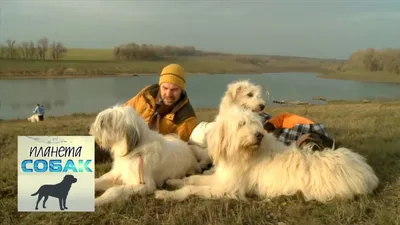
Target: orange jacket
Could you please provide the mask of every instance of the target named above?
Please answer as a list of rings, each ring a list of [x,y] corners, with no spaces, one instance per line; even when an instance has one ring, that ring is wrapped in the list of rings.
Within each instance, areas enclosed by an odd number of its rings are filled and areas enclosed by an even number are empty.
[[[275,128],[291,128],[297,124],[313,124],[315,123],[311,120],[307,118],[294,114],[286,112],[284,112],[273,117],[269,120],[265,122],[269,122],[273,124]]]
[[[189,101],[185,92],[183,92],[183,98],[176,105],[172,110],[172,111],[159,120],[158,125],[159,132],[162,134],[167,134],[174,133],[178,135],[182,140],[187,142],[197,123],[195,111]],[[155,112],[156,103],[156,99],[159,91],[159,84],[154,84],[148,86],[143,89],[134,97],[126,102],[123,106],[130,106],[149,124],[152,117]]]

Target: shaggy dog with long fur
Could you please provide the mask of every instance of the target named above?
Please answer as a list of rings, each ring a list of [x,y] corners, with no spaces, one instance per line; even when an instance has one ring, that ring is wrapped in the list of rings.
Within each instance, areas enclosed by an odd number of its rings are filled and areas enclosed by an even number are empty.
[[[261,112],[265,107],[265,102],[262,95],[262,88],[260,85],[256,85],[247,80],[240,80],[231,83],[227,85],[227,89],[224,95],[221,100],[219,108],[219,112],[229,111],[231,106],[238,106],[243,108],[248,109],[254,112]],[[202,168],[203,169],[212,163],[212,161],[208,153],[206,138],[208,130],[213,126],[215,122],[201,122],[196,126],[191,135],[189,140],[189,144],[194,152],[196,152],[197,159],[199,160]],[[204,172],[206,174],[210,174],[214,172],[216,168],[212,168]]]
[[[246,195],[256,195],[263,198],[271,198],[281,196],[290,196],[300,192],[306,201],[315,200],[321,202],[326,202],[335,198],[344,199],[352,198],[356,195],[370,194],[378,185],[378,179],[373,170],[367,163],[364,157],[346,148],[339,148],[335,150],[315,151],[300,150],[295,145],[287,146],[280,142],[271,134],[265,132],[257,114],[242,108],[232,106],[230,110],[217,116],[215,125],[207,137],[211,155],[218,165],[214,174],[210,175],[196,175],[181,179],[174,179],[167,181],[169,185],[182,188],[174,191],[158,190],[155,195],[157,199],[168,199],[183,200],[192,195],[200,196],[204,198],[234,198],[239,199],[246,198]]]
[[[265,107],[265,102],[262,95],[262,88],[260,85],[256,85],[252,83],[247,80],[241,80],[228,84],[227,89],[224,95],[221,100],[219,108],[219,113],[224,112],[228,110],[233,106],[239,106],[243,108],[251,110],[254,112],[258,112],[262,111]]]
[[[27,118],[27,120],[33,123],[35,122],[39,122],[40,120],[39,121],[39,116],[36,114],[32,115],[31,117]]]
[[[175,135],[162,135],[155,131],[150,130],[146,122],[137,114],[135,110],[128,106],[124,107],[116,106],[104,110],[98,114],[94,122],[90,128],[89,134],[95,137],[96,143],[103,149],[107,149],[112,156],[113,162],[111,171],[95,179],[95,191],[105,191],[103,194],[95,199],[95,205],[98,206],[121,199],[125,199],[134,194],[145,195],[152,194],[157,188],[161,188],[167,179],[182,178],[188,175],[202,172],[193,153],[185,142],[181,140]]]

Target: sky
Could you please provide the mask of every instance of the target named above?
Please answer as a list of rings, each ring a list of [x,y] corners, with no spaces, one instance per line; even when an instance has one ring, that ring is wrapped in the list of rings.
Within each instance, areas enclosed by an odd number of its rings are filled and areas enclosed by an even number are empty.
[[[6,39],[13,39],[19,42],[24,41],[37,40],[45,36],[51,41],[59,41],[69,48],[112,48],[121,44],[133,42],[140,44],[176,45],[191,45],[200,50],[244,54],[262,54],[347,59],[355,50],[369,48],[400,48],[400,0],[393,1],[341,0],[274,0],[244,0],[240,1],[226,0],[157,0],[104,0],[100,1],[92,0],[0,0],[0,42],[4,43]]]

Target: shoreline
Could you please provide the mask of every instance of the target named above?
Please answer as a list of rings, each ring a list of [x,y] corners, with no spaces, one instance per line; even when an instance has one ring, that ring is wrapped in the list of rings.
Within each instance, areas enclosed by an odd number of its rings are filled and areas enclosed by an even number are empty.
[[[275,104],[273,103],[266,106],[267,110],[273,110],[281,108],[289,109],[315,107],[322,107],[342,105],[362,105],[385,104],[400,104],[400,99],[368,99],[368,102],[363,102],[363,100],[350,100],[338,99],[334,99],[328,101],[324,104],[297,105],[290,105]],[[95,117],[100,111],[99,112],[85,113],[75,113],[60,115],[55,115],[45,116],[45,122],[49,120],[66,118],[89,117]],[[0,124],[18,122],[26,121],[30,124],[32,123],[26,120],[29,116],[26,118],[0,119]],[[216,112],[218,108],[195,108],[195,113],[203,113]],[[36,124],[35,122],[31,124]]]
[[[41,79],[82,79],[86,78],[87,79],[99,78],[120,77],[131,77],[154,76],[160,76],[156,73],[144,72],[139,73],[119,74],[97,75],[9,75],[3,76],[5,75],[0,75],[0,80],[18,80]],[[215,75],[240,75],[245,74],[258,75],[262,75],[282,73],[314,73],[318,76],[322,74],[319,72],[314,72],[294,71],[290,70],[288,71],[265,72],[256,72],[252,71],[248,72],[244,72],[210,73],[205,72],[195,73],[187,73],[186,76],[206,75],[210,76]]]
[[[370,83],[393,84],[400,84],[400,76],[395,75],[385,76],[372,75],[367,76],[342,73],[328,72],[324,72],[316,70],[312,71],[312,70],[307,71],[301,70],[292,70],[272,70],[268,72],[256,71],[258,72],[253,71],[221,72],[217,73],[209,72],[200,72],[192,73],[188,72],[186,76],[207,75],[205,76],[222,75],[266,75],[286,73],[307,73],[316,74],[316,78],[335,80],[343,80],[359,82]],[[107,78],[132,77],[155,76],[159,75],[155,72],[140,72],[136,73],[127,73],[105,74],[98,74],[94,75],[86,74],[71,74],[49,75],[44,74],[36,75],[22,75],[18,74],[10,75],[4,75],[0,74],[0,80],[19,80],[42,79],[84,79]]]
[[[353,81],[357,82],[370,83],[392,84],[395,84],[400,85],[400,76],[392,75],[390,76],[392,77],[378,77],[380,76],[374,77],[367,77],[360,75],[347,75],[339,73],[340,74],[318,74],[317,77],[322,79],[341,80]]]

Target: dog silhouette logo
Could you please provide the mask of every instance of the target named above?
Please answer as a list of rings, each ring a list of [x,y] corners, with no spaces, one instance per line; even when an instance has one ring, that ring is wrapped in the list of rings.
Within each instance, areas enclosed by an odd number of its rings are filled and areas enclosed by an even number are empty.
[[[60,183],[56,184],[47,184],[43,185],[33,194],[30,195],[33,196],[39,195],[38,196],[36,204],[35,209],[38,210],[38,205],[42,198],[44,197],[43,204],[43,208],[46,208],[45,204],[49,196],[56,198],[58,197],[60,210],[68,209],[66,206],[66,201],[70,190],[72,185],[73,184],[77,182],[77,179],[72,175],[65,175],[63,179]]]

